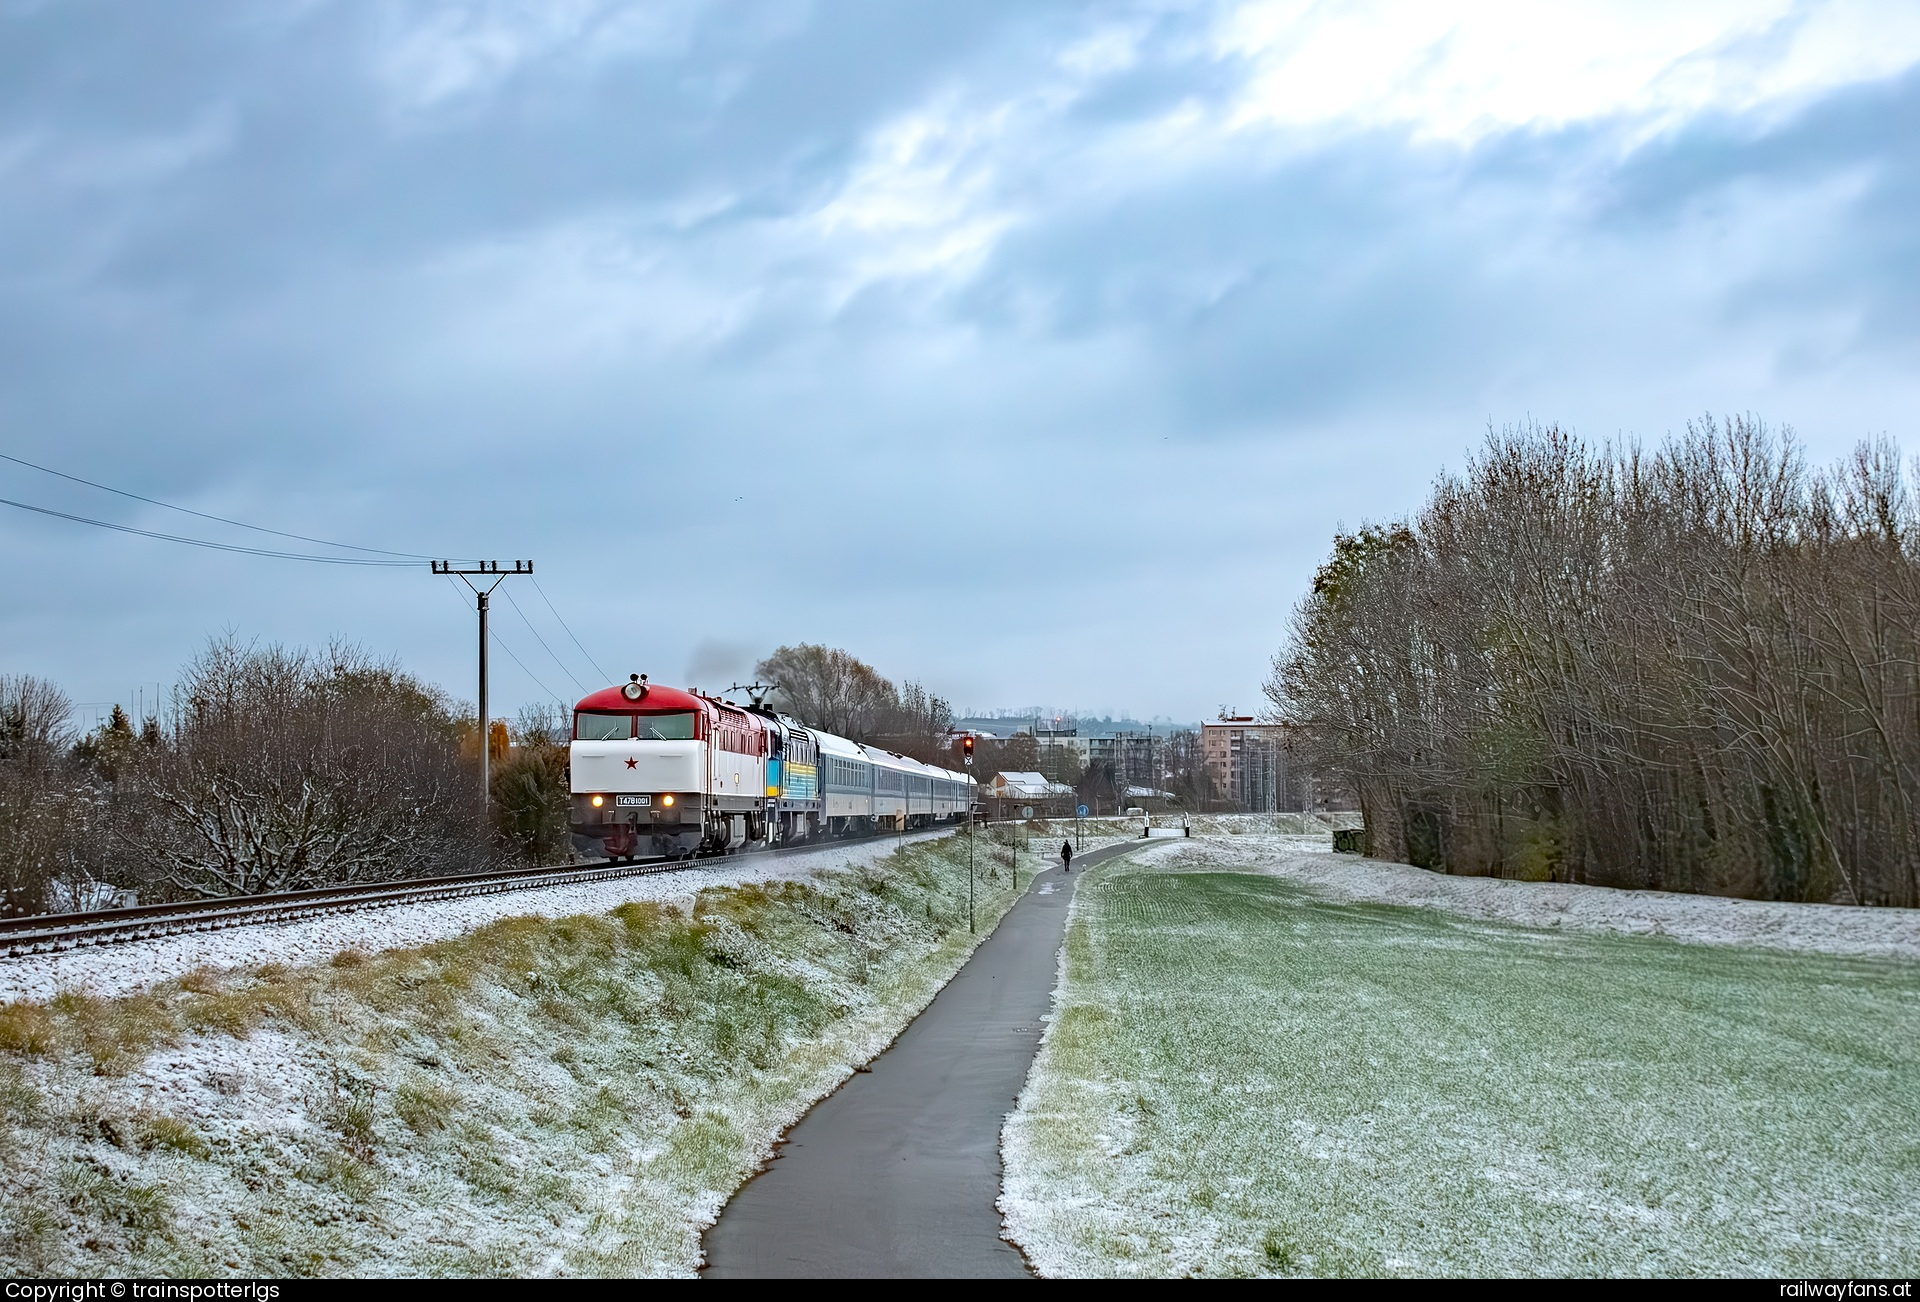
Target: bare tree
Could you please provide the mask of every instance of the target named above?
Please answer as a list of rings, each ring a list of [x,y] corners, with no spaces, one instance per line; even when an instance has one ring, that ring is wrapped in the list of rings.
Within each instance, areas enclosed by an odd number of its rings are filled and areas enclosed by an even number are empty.
[[[774,701],[803,722],[854,740],[867,740],[898,706],[897,694],[891,684],[871,667],[844,650],[813,644],[780,647],[756,666],[756,675],[779,686]]]
[[[947,701],[916,682],[891,683],[870,666],[844,650],[811,644],[781,647],[755,667],[760,679],[778,684],[773,703],[804,722],[855,741],[870,742],[929,763],[953,765],[952,710]]]
[[[1095,759],[1086,766],[1077,787],[1077,797],[1096,815],[1120,813],[1125,806],[1125,791],[1127,785],[1111,760]]]
[[[892,703],[877,720],[871,738],[890,749],[928,763],[957,769],[952,711],[948,702],[916,682],[907,681],[892,689]]]
[[[1493,433],[1463,476],[1443,478],[1417,518],[1340,537],[1300,608],[1267,688],[1277,716],[1296,724],[1302,758],[1359,796],[1373,853],[1449,870],[1793,899],[1920,903],[1920,827],[1913,780],[1920,757],[1920,521],[1892,445],[1873,442],[1830,470],[1809,470],[1793,438],[1750,419],[1702,420],[1658,450],[1588,447],[1554,427]]]
[[[131,811],[121,834],[152,861],[166,885],[190,895],[248,894],[459,869],[482,852],[470,833],[475,811],[470,773],[458,755],[459,717],[441,694],[354,646],[335,644],[318,655],[278,647],[256,648],[229,637],[214,640],[186,672],[170,736],[140,767],[135,787],[140,808]]]
[[[82,772],[69,762],[71,702],[55,685],[30,675],[0,676],[0,915],[42,912],[49,906],[56,882],[86,878],[75,850],[93,822],[94,798]]]
[[[1021,732],[990,744],[988,751],[992,772],[1037,772],[1040,764],[1038,741],[1031,732]]]
[[[1224,793],[1215,793],[1212,776],[1206,766],[1201,736],[1191,728],[1173,731],[1166,739],[1160,751],[1162,771],[1155,785],[1164,785],[1183,807],[1198,810],[1208,808],[1210,803],[1221,799]]]

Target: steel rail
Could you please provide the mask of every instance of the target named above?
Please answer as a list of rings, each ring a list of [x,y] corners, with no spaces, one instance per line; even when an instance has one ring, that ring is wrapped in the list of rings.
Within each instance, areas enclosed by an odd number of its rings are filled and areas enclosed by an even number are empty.
[[[397,881],[337,885],[294,891],[70,913],[0,918],[0,957],[11,958],[173,935],[279,922],[322,915],[671,872],[741,860],[786,855],[900,836],[891,832],[779,847],[775,849],[693,859],[657,857],[579,867],[504,870]]]

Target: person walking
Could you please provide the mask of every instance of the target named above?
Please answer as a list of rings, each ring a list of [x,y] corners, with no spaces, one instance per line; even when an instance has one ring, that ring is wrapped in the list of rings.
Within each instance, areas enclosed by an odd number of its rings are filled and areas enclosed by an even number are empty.
[[[1073,848],[1070,840],[1062,843],[1061,854],[1063,865],[1063,872],[1070,872],[1071,861],[1073,856]]]

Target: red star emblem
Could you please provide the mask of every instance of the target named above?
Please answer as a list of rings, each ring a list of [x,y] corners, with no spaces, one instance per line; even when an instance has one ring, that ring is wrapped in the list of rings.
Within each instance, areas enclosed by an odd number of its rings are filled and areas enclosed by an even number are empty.
[[[626,767],[629,769],[633,769],[637,768],[637,758],[629,757],[626,761]]]

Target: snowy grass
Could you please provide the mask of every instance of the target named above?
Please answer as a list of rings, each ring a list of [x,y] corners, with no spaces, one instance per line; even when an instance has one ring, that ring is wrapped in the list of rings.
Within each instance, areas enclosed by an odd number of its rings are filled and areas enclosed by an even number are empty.
[[[607,912],[629,902],[650,900],[685,908],[702,890],[723,886],[810,878],[825,870],[854,868],[877,861],[899,846],[952,835],[943,830],[825,844],[782,854],[750,854],[697,862],[671,870],[590,882],[534,887],[497,894],[406,904],[203,932],[189,932],[64,951],[0,958],[0,1000],[44,1000],[64,990],[82,990],[98,996],[119,996],[200,970],[229,971],[271,962],[292,965],[321,963],[345,949],[387,949],[455,938],[497,920],[535,915],[553,918]]]
[[[1008,1230],[1044,1275],[1913,1275],[1920,1259],[1920,963],[1511,926],[1439,911],[1333,898],[1272,871],[1219,871],[1230,851],[1171,846],[1094,870],[1078,889],[1054,1020],[1004,1141]]]
[[[878,861],[792,880],[705,889],[690,904],[635,900],[608,913],[500,919],[461,936],[381,953],[347,948],[325,962],[191,973],[112,999],[81,992],[0,1005],[0,1270],[23,1275],[418,1275],[687,1274],[699,1264],[699,1234],[788,1124],[893,1038],[969,954],[964,840],[914,844]],[[1006,870],[980,858],[982,918],[991,924],[1012,901]]]
[[[1849,956],[1920,960],[1920,910],[1761,901],[1668,892],[1458,876],[1331,851],[1330,837],[1277,835],[1196,838],[1185,844],[1183,853],[1210,856],[1213,866],[1276,874],[1334,900],[1396,904],[1435,909],[1477,919],[1543,927],[1665,937],[1699,944],[1748,945]]]

